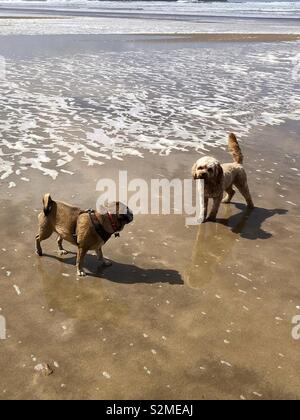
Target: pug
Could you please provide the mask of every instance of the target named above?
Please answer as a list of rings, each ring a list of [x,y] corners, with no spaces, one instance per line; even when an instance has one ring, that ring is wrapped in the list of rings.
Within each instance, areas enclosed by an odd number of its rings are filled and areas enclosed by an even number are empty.
[[[41,242],[51,237],[53,233],[57,233],[58,237],[57,241],[59,254],[66,256],[67,252],[62,245],[64,240],[78,247],[76,264],[77,270],[77,275],[81,277],[86,275],[83,266],[85,256],[89,250],[95,250],[97,254],[99,262],[106,267],[110,266],[111,262],[103,257],[102,248],[105,244],[113,235],[118,236],[125,226],[129,224],[133,221],[133,213],[125,204],[118,202],[105,205],[99,212],[92,210],[82,210],[78,207],[73,206],[59,201],[54,201],[48,193],[43,198],[43,211],[38,215],[39,226],[39,230],[36,236],[36,254],[41,257],[43,254]]]

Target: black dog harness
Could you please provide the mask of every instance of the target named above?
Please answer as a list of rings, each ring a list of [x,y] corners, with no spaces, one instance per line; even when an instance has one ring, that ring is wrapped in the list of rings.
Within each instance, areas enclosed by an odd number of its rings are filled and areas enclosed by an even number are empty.
[[[92,225],[97,233],[104,242],[105,243],[110,239],[113,234],[106,231],[100,222],[97,216],[96,217],[96,213],[93,209],[89,209],[87,210],[79,212],[79,216],[83,214],[89,214],[90,220]],[[112,224],[112,226],[114,230],[115,237],[119,237],[120,236],[118,232],[117,233],[117,228],[112,219],[112,217],[108,212],[108,216]],[[76,244],[78,244],[77,239],[77,224],[75,228],[75,232],[73,235]]]
[[[89,215],[91,222],[97,233],[104,242],[105,243],[111,238],[112,234],[108,233],[104,228],[97,217],[94,210],[88,210],[87,212]]]

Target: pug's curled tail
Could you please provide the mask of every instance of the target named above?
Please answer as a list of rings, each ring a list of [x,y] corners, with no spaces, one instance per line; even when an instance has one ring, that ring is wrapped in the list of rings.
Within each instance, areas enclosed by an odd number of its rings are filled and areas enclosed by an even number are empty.
[[[44,215],[47,216],[50,214],[53,207],[54,202],[51,197],[49,193],[48,193],[44,195],[43,200],[43,207]]]
[[[231,133],[229,136],[229,141],[228,143],[229,151],[231,154],[233,158],[234,162],[238,163],[239,164],[243,164],[244,158],[236,136],[235,134]]]

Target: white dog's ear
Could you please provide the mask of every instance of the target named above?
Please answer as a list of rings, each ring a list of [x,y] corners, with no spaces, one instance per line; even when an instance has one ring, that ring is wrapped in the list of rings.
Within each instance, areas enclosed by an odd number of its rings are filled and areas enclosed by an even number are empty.
[[[198,163],[195,163],[192,168],[192,176],[195,181],[196,178],[197,164]]]
[[[220,163],[219,163],[214,166],[214,177],[216,181],[216,183],[221,183],[224,175],[223,169]]]

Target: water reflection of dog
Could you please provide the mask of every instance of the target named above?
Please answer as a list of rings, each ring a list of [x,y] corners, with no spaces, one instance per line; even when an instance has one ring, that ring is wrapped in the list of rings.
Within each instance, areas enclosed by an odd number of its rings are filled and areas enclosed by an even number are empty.
[[[218,267],[222,266],[229,257],[231,250],[236,243],[235,240],[236,236],[227,228],[220,224],[204,224],[198,227],[197,236],[193,250],[191,264],[185,275],[185,283],[192,288],[201,288],[212,280],[217,277],[216,272]]]
[[[272,233],[268,232],[263,229],[263,223],[268,219],[276,215],[285,215],[288,210],[280,209],[266,209],[262,208],[248,209],[245,205],[239,204],[235,206],[243,211],[239,213],[232,215],[233,210],[227,207],[224,210],[224,218],[218,220],[218,224],[204,224],[199,226],[193,251],[191,264],[185,276],[185,281],[190,287],[197,288],[201,288],[212,280],[221,276],[223,267],[235,264],[233,254],[233,250],[240,245],[236,240],[242,238],[250,240],[263,239],[268,239],[272,237]],[[217,272],[220,268],[220,273]]]

